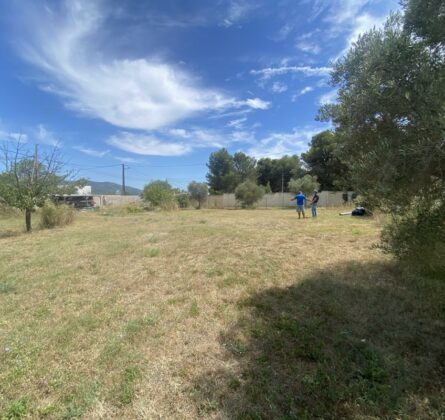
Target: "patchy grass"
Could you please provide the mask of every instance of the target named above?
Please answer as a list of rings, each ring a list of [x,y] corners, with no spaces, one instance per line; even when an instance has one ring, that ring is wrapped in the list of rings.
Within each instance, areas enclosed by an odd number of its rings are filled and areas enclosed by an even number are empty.
[[[338,216],[338,211],[321,209],[318,219],[297,220],[295,211],[276,210],[234,211],[135,212],[119,211],[80,214],[74,225],[61,229],[23,234],[23,219],[0,217],[0,418],[296,418],[439,418],[443,417],[445,369],[444,280],[423,277],[395,265],[371,246],[378,240],[380,224],[374,220]]]

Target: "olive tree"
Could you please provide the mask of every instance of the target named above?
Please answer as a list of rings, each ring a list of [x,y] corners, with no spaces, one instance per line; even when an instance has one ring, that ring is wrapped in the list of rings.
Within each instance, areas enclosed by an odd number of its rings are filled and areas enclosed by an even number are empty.
[[[265,195],[264,187],[258,185],[252,181],[248,180],[240,184],[239,184],[235,190],[235,198],[240,201],[243,208],[252,208],[256,202],[257,202]]]
[[[193,181],[189,183],[188,187],[188,191],[192,199],[196,201],[198,204],[198,209],[200,209],[202,204],[207,200],[208,194],[209,189],[206,183],[199,183],[195,181]]]

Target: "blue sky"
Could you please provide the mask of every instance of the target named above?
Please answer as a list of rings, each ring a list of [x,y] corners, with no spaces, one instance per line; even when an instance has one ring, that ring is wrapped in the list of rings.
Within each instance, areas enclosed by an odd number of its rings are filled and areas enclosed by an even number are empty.
[[[184,187],[192,180],[204,181],[207,170],[205,165],[211,152],[225,146],[230,152],[242,151],[256,157],[279,157],[286,154],[299,154],[307,149],[311,136],[329,126],[313,120],[320,104],[335,101],[335,90],[328,84],[331,64],[344,54],[360,33],[383,23],[389,12],[400,8],[397,0],[127,0],[14,1],[2,0],[0,4],[0,141],[13,141],[19,136],[32,149],[37,142],[41,150],[58,144],[69,167],[79,171],[79,175],[95,180],[120,182],[120,162],[128,165],[127,184],[139,187],[154,179],[168,179],[173,186]]]

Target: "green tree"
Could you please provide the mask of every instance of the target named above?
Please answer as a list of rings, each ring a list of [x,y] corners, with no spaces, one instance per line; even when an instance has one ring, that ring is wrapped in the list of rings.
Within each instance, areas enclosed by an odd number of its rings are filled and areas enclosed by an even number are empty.
[[[188,186],[188,191],[192,199],[196,201],[198,204],[198,209],[200,209],[202,204],[207,200],[209,191],[208,187],[206,183],[199,183],[195,181],[192,181]]]
[[[221,149],[212,153],[209,158],[207,165],[209,171],[207,175],[207,179],[211,194],[220,194],[233,192],[236,186],[236,176],[233,167],[233,158],[224,147]]]
[[[333,190],[352,189],[348,179],[349,175],[349,168],[340,158],[341,145],[337,137],[334,132],[327,130],[312,137],[312,139],[309,145],[309,150],[300,156],[307,166],[311,175],[316,176],[322,190]]]
[[[235,174],[235,181],[237,185],[247,180],[255,181],[257,176],[256,167],[256,159],[247,155],[242,152],[238,152],[233,155],[233,170]]]
[[[301,190],[307,197],[315,190],[319,191],[320,185],[317,181],[317,177],[307,174],[300,178],[291,179],[289,182],[288,188],[290,192],[297,193]]]
[[[142,194],[144,201],[148,202],[152,207],[158,207],[166,210],[170,209],[174,206],[175,198],[175,194],[170,184],[166,181],[159,180],[155,180],[146,185],[143,190]]]
[[[2,148],[4,172],[0,173],[0,201],[10,206],[24,211],[25,215],[26,232],[32,231],[32,214],[37,207],[42,207],[47,199],[52,195],[73,193],[77,186],[81,186],[81,182],[73,182],[71,178],[72,173],[63,171],[63,163],[56,148],[53,149],[51,153],[38,158],[26,157],[30,154],[23,147],[20,141],[12,151],[9,147],[9,143],[5,143]]]
[[[251,180],[247,180],[240,184],[239,184],[235,190],[235,198],[241,202],[243,208],[252,208],[256,202],[257,202],[263,197],[265,192],[263,187],[258,185]]]
[[[295,155],[291,156],[283,156],[282,158],[278,159],[263,158],[258,160],[257,165],[257,179],[259,184],[265,186],[269,184],[272,192],[281,192],[282,188],[287,192],[287,185],[292,177],[302,177],[305,171],[302,168],[301,162],[298,156]]]
[[[393,229],[393,239],[399,233],[411,231],[406,227],[426,218],[438,223],[435,230],[439,236],[430,234],[420,238],[414,235],[408,240],[404,235],[404,244],[420,256],[428,248],[433,249],[438,242],[445,242],[442,225],[445,220],[434,217],[445,201],[445,140],[445,55],[442,48],[437,48],[437,40],[443,46],[444,38],[431,40],[425,31],[431,24],[423,25],[424,38],[417,37],[411,32],[412,24],[406,24],[401,15],[392,15],[382,30],[373,30],[361,36],[349,53],[334,66],[332,81],[339,87],[337,104],[325,106],[321,109],[320,116],[329,118],[335,123],[342,146],[342,155],[351,169],[354,184],[365,201],[391,213],[395,221],[389,229]],[[417,21],[422,22],[436,21],[441,17],[426,16],[431,10],[417,8]],[[409,11],[419,3],[413,0],[406,3]]]
[[[408,33],[413,33],[420,37],[425,39],[430,45],[439,44],[443,45],[445,38],[445,0],[406,0],[402,2],[405,8],[405,28]]]

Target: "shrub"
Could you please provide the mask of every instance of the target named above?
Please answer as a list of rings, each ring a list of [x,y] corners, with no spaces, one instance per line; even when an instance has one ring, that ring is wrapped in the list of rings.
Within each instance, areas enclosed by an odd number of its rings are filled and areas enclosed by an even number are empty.
[[[295,179],[291,179],[288,184],[289,191],[296,193],[301,191],[307,196],[311,194],[315,190],[319,191],[320,185],[317,181],[317,177],[306,174],[303,177]]]
[[[11,207],[4,203],[0,202],[0,216],[12,216],[19,215],[20,213],[20,211],[18,209]]]
[[[398,259],[419,267],[427,271],[434,273],[445,273],[445,230],[445,203],[431,208],[424,207],[402,216],[393,216],[391,222],[385,226],[382,232],[382,242],[380,246],[385,252],[393,254]]]
[[[264,195],[264,188],[260,186],[249,180],[239,184],[235,190],[235,196],[238,201],[240,201],[243,208],[252,208],[256,202],[260,200]]]
[[[129,214],[135,214],[144,212],[144,209],[140,204],[136,203],[130,203],[125,206],[125,212]]]
[[[177,204],[179,208],[186,208],[190,207],[190,198],[188,193],[177,193],[175,197]]]
[[[75,209],[69,206],[65,205],[56,206],[54,203],[48,201],[44,205],[40,210],[40,228],[44,229],[53,228],[57,226],[62,226],[70,224],[74,221],[75,215]]]
[[[156,208],[160,208],[164,210],[171,210],[177,207],[173,189],[167,181],[157,180],[150,183],[145,186],[142,195],[144,200],[149,203],[151,207]]]

